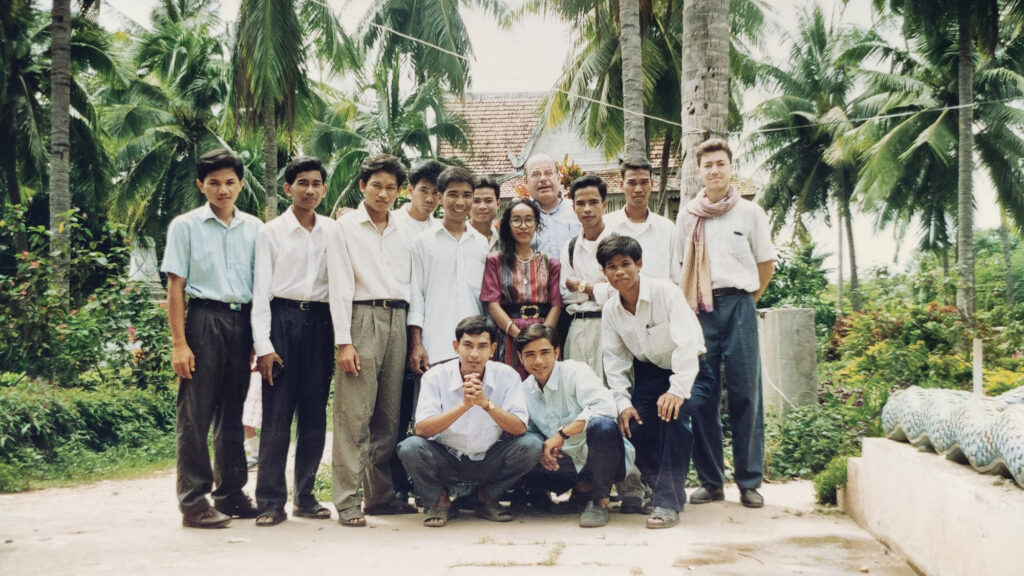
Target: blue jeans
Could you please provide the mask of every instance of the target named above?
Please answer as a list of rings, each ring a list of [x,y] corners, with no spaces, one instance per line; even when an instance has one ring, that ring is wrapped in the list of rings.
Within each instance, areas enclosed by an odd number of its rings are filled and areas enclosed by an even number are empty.
[[[636,449],[636,463],[645,484],[653,488],[653,506],[680,511],[686,502],[685,482],[688,472],[693,439],[690,418],[699,411],[709,399],[712,383],[710,366],[702,360],[691,391],[691,397],[684,402],[677,419],[667,422],[658,418],[657,399],[668,390],[671,370],[662,369],[653,364],[634,361],[634,387],[632,402],[644,424],[640,425],[634,420],[630,422],[631,441]]]
[[[722,427],[720,409],[722,389],[721,372],[724,363],[724,382],[728,395],[728,408],[732,433],[735,481],[740,488],[755,489],[761,485],[764,465],[764,431],[760,357],[755,304],[750,293],[715,297],[713,311],[699,313],[698,318],[702,326],[707,351],[706,358],[712,369],[713,386],[710,401],[694,416],[694,465],[702,485],[718,487],[724,485],[724,464]]]
[[[612,485],[625,477],[625,446],[616,421],[606,416],[595,416],[587,423],[585,431],[586,435],[587,456],[586,463],[578,472],[572,459],[564,454],[558,458],[558,469],[554,471],[548,470],[538,464],[525,478],[526,485],[560,494],[572,489],[578,480],[585,480],[591,487],[591,499],[595,501],[609,497]],[[539,435],[535,435],[543,443],[544,439]]]

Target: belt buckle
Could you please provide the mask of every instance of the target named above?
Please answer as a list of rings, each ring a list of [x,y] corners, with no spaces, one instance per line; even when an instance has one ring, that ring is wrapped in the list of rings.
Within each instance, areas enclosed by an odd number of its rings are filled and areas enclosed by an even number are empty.
[[[242,305],[238,303],[228,303],[228,306],[231,311],[239,311],[242,309]]]
[[[307,301],[302,301],[298,303],[298,308],[303,311],[308,311],[310,308],[310,303]]]
[[[535,319],[539,318],[539,305],[525,305],[520,307],[520,314],[522,318]],[[528,314],[527,311],[529,309],[533,309],[532,314]]]
[[[393,308],[391,300],[383,299],[385,300],[381,300],[381,304],[384,309],[391,309]]]

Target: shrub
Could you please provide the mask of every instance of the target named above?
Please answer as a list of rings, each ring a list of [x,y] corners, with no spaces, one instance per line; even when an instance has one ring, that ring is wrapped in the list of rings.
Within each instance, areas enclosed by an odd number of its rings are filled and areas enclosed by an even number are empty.
[[[856,449],[857,435],[847,429],[842,413],[834,406],[809,405],[795,408],[783,418],[774,418],[769,421],[770,434],[766,444],[775,447],[766,463],[770,477],[798,477],[809,478],[824,468],[829,461],[838,456],[852,454]]]
[[[837,487],[844,486],[847,482],[847,470],[848,456],[838,456],[830,461],[826,466],[823,471],[814,476],[813,481],[815,488],[816,498],[818,503],[835,505],[837,502]]]

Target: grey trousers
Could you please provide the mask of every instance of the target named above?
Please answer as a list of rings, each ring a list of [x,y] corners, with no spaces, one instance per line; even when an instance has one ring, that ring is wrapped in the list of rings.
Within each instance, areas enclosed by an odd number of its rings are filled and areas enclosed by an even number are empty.
[[[364,505],[370,507],[390,501],[395,496],[389,461],[395,448],[406,352],[406,310],[361,305],[353,305],[351,327],[352,341],[359,355],[361,367],[358,376],[337,371],[333,409],[332,476],[332,498],[338,511],[360,505],[358,489],[362,484]]]
[[[180,379],[176,407],[176,449],[177,495],[181,512],[188,515],[203,511],[211,505],[207,497],[215,483],[217,488],[211,494],[216,501],[238,498],[248,478],[243,441],[244,435],[241,416],[250,377],[249,359],[252,343],[249,312],[223,310],[189,304],[185,322],[185,340],[195,356],[195,371],[192,379]],[[212,425],[214,461],[212,469],[207,440]]]
[[[476,461],[454,455],[442,443],[416,436],[409,437],[398,446],[398,454],[412,479],[416,493],[428,507],[433,505],[443,491],[453,484],[467,482],[477,484],[497,501],[517,480],[531,470],[539,461],[544,441],[534,434],[526,434],[517,438],[500,440],[491,446],[482,460]]]

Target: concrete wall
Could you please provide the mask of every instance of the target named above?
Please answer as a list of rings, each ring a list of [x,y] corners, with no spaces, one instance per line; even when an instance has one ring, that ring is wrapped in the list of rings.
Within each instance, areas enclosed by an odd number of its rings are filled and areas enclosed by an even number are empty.
[[[1024,574],[1024,491],[1007,480],[980,474],[968,466],[957,464],[933,453],[920,452],[911,445],[880,438],[865,438],[861,458],[849,459],[844,509],[854,520],[880,540],[904,555],[923,573],[932,576]]]
[[[811,404],[817,402],[817,387],[816,340],[814,330],[814,311],[808,308],[781,308],[759,311],[758,325],[762,366],[763,394],[765,410],[777,414],[784,414],[796,406]]]

